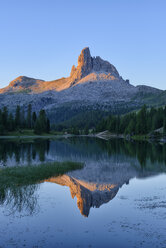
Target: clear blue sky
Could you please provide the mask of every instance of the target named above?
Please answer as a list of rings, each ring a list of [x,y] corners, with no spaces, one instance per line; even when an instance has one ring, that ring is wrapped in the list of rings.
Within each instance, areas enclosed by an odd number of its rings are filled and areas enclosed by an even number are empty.
[[[7,85],[12,80],[18,76],[22,75],[47,80],[51,80],[69,75],[72,65],[77,63],[77,59],[83,47],[89,46],[91,51],[92,57],[98,55],[115,65],[121,76],[125,79],[129,78],[131,83],[135,85],[142,84],[146,84],[166,90],[166,0],[63,0],[2,0],[0,3],[0,88]]]

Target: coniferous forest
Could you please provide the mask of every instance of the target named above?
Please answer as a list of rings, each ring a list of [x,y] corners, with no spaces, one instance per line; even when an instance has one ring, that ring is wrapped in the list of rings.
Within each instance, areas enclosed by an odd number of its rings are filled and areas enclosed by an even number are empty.
[[[96,121],[96,126],[93,121],[93,132],[99,132],[107,130],[114,134],[137,135],[144,135],[155,132],[160,129],[165,135],[166,131],[166,107],[154,108],[147,108],[145,104],[139,111],[135,112],[131,112],[127,114],[123,115],[109,115],[109,116]],[[35,134],[50,133],[50,122],[46,114],[45,110],[42,109],[37,115],[36,112],[32,112],[32,107],[30,103],[26,112],[18,105],[16,109],[14,114],[8,111],[8,107],[3,107],[0,111],[0,135],[5,135],[11,132],[16,131],[20,132],[26,129],[33,130]],[[76,135],[83,134],[89,134],[89,131],[92,127],[87,124],[81,127],[72,125],[68,128],[63,127],[61,131],[67,131],[68,133],[72,133]]]
[[[157,108],[159,109],[153,108],[148,109],[145,104],[138,112],[132,112],[128,114],[120,116],[114,116],[112,115],[106,118],[102,119],[100,123],[97,126],[96,131],[100,132],[101,131],[108,130],[112,133],[121,134],[142,135],[144,135],[152,132],[161,128],[163,128],[163,132],[166,133],[166,105],[163,109],[163,107]]]
[[[9,133],[10,132],[17,131],[21,132],[21,131],[26,129],[30,130],[34,130],[35,135],[36,134],[49,133],[50,131],[50,122],[46,115],[45,110],[39,110],[41,111],[37,114],[34,112],[32,112],[32,107],[29,103],[28,108],[26,115],[24,109],[21,109],[19,105],[18,105],[14,114],[10,112],[10,114],[7,107],[3,107],[3,109],[0,109],[0,135],[5,135]]]

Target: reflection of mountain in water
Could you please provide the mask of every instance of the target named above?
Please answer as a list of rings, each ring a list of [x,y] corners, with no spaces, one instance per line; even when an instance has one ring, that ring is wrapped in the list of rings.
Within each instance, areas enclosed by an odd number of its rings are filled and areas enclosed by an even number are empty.
[[[95,207],[97,208],[113,199],[116,195],[120,187],[129,183],[129,180],[135,177],[146,177],[157,174],[162,171],[165,171],[165,166],[166,158],[165,156],[166,146],[162,146],[154,144],[150,144],[145,142],[126,142],[123,140],[115,140],[105,141],[96,139],[72,138],[73,139],[63,140],[63,145],[58,143],[50,145],[50,155],[53,156],[55,148],[57,158],[60,158],[61,151],[63,151],[63,155],[66,159],[84,161],[87,165],[80,171],[74,171],[70,172],[66,175],[60,176],[56,178],[52,178],[47,181],[67,186],[70,188],[72,198],[77,197],[77,204],[80,211],[84,216],[88,216],[91,207]]]
[[[106,184],[100,185],[93,183],[86,183],[88,182],[78,180],[67,175],[62,175],[64,176],[61,176],[49,179],[47,182],[51,182],[59,184],[63,186],[68,186],[70,189],[71,194],[72,198],[77,197],[77,205],[80,210],[81,214],[85,216],[88,216],[91,207],[95,207],[99,208],[103,203],[107,203],[108,202],[115,197],[115,196],[119,189],[117,185]]]
[[[144,172],[131,166],[131,164],[125,163],[119,164],[110,164],[110,166],[101,170],[100,166],[95,168],[87,166],[83,169],[78,171],[69,172],[68,174],[56,177],[50,178],[47,182],[55,183],[64,186],[69,186],[72,198],[76,196],[77,200],[77,205],[82,215],[88,217],[91,207],[99,208],[103,204],[108,202],[114,198],[118,192],[119,188],[123,186],[124,184],[128,184],[130,179],[136,177],[147,177],[158,173],[152,172]]]
[[[127,142],[123,140],[112,140],[106,141],[93,138],[77,138],[57,140],[53,141],[45,140],[35,140],[32,142],[26,143],[10,141],[5,141],[1,142],[0,151],[0,161],[3,161],[7,166],[10,159],[13,166],[15,161],[19,164],[30,163],[44,161],[64,160],[83,161],[86,166],[81,170],[71,172],[66,175],[61,176],[47,180],[47,181],[57,183],[61,185],[69,186],[72,198],[77,197],[77,204],[81,212],[84,216],[88,216],[91,207],[95,207],[97,208],[113,199],[116,195],[120,187],[129,182],[129,180],[135,177],[146,177],[166,171],[166,145],[152,144],[144,142]],[[7,192],[0,188],[0,205],[7,205],[11,209],[21,213],[26,209],[30,214],[35,212],[37,204],[36,192],[37,188],[34,186],[28,185],[22,189],[18,188],[11,189]]]

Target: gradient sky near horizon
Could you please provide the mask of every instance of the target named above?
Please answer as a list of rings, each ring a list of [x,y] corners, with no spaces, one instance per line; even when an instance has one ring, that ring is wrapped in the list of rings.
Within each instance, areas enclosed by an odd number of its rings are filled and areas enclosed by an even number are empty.
[[[144,84],[162,89],[166,89],[166,0],[160,0],[76,0],[30,0],[26,1],[20,0],[2,0],[0,3],[0,88],[8,85],[10,81],[21,75],[47,80],[52,80],[69,75],[73,64],[77,65],[78,56],[84,47],[89,46],[92,56],[99,56],[113,64],[124,79],[129,79],[133,85]]]

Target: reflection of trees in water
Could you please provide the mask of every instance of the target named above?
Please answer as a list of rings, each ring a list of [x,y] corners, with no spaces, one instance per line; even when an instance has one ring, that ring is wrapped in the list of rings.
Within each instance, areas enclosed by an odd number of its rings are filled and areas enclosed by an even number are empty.
[[[108,154],[110,157],[114,155],[119,156],[123,155],[124,160],[130,157],[138,160],[140,164],[142,169],[150,171],[162,171],[163,167],[160,167],[160,164],[164,165],[166,169],[166,144],[164,145],[157,144],[155,143],[151,144],[147,142],[136,142],[126,141],[122,139],[115,139],[107,141],[104,141],[100,139],[92,138],[87,138],[79,137],[66,140],[52,141],[53,149],[63,157],[64,152],[77,155],[84,158],[85,157],[93,158],[94,155],[100,158],[104,154]],[[9,214],[15,213],[17,212],[21,214],[27,214],[31,215],[35,213],[37,209],[37,193],[38,185],[27,185],[25,186],[15,187],[11,187],[6,189],[5,187],[0,189],[0,205],[4,205],[9,212]],[[40,161],[45,161],[45,156],[49,153],[50,147],[50,140],[34,140],[33,142],[25,143],[10,141],[1,141],[0,148],[0,161],[6,163],[8,158],[12,158],[14,157],[17,162],[24,161],[28,162],[30,164],[32,160],[39,158]],[[55,148],[60,148],[58,150],[54,149]]]
[[[34,140],[33,142],[23,143],[20,141],[21,142],[9,141],[1,141],[0,148],[0,162],[2,161],[5,166],[8,158],[12,159],[13,157],[18,165],[22,160],[22,162],[26,162],[27,164],[31,164],[32,160],[34,160],[38,158],[38,160],[42,162],[45,161],[45,154],[48,153],[49,149],[49,145],[50,141],[48,140]]]
[[[14,187],[7,188],[1,188],[0,191],[0,205],[1,205],[5,206],[5,210],[7,211],[9,215],[12,214],[18,213],[21,215],[32,215],[36,213],[38,208],[37,201],[38,197],[37,192],[39,185],[35,184],[36,185],[30,185]]]
[[[74,138],[74,137],[67,141],[65,142],[68,143],[72,145],[77,148],[77,151],[85,149],[83,150],[89,155],[93,154],[100,155],[101,151],[105,151],[109,156],[116,155],[122,155],[138,159],[139,162],[142,168],[146,167],[149,161],[153,165],[156,163],[162,163],[166,164],[166,144],[162,145],[158,143],[152,143],[140,141],[129,141],[122,139],[113,139],[106,141],[101,139],[89,138],[83,137],[85,138]]]
[[[136,142],[126,141],[122,139],[114,139],[107,141],[95,138],[79,137],[75,137],[68,139],[64,140],[64,139],[56,141],[51,141],[51,147],[53,147],[55,154],[56,152],[63,158],[64,154],[67,156],[73,154],[79,157],[93,158],[94,156],[99,159],[106,154],[109,156],[116,155],[117,157],[121,155],[138,159],[139,162],[142,168],[145,168],[149,162],[154,165],[156,162],[161,163],[166,163],[166,144],[162,145],[154,143],[142,142]],[[50,149],[50,140],[45,140],[39,139],[32,142],[25,143],[10,141],[1,141],[0,150],[0,161],[3,161],[3,164],[6,164],[8,158],[14,158],[18,165],[21,162],[27,162],[25,163],[30,164],[35,160],[42,162],[46,160],[46,154],[48,154]]]
[[[164,163],[166,166],[166,144],[164,145],[162,145],[154,143],[153,144],[146,142],[134,142],[122,140],[120,142],[116,140],[114,141],[113,141],[106,143],[107,145],[106,149],[108,150],[110,155],[115,154],[122,154],[135,158],[137,158],[140,163],[141,167],[144,168],[148,165],[149,162],[153,165],[157,163]]]

